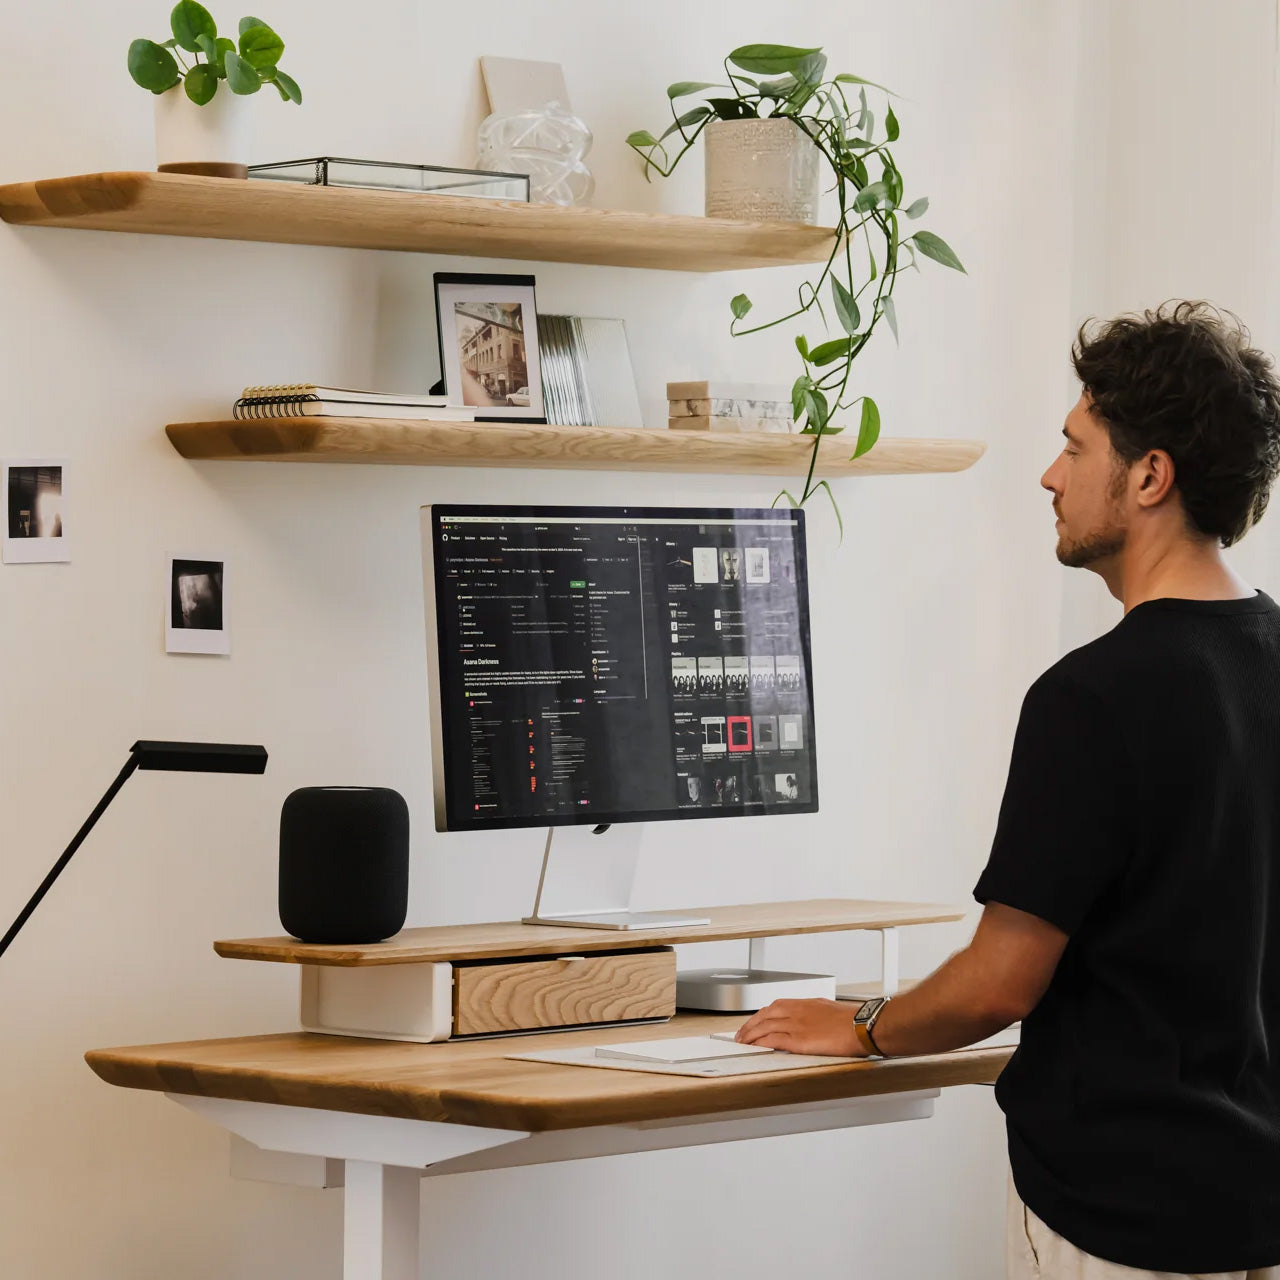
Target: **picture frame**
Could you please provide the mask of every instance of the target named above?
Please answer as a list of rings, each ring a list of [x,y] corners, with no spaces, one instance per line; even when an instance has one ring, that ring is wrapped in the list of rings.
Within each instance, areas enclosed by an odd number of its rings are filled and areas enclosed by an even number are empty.
[[[534,276],[525,275],[433,273],[441,378],[451,402],[477,407],[477,422],[522,422],[545,424]]]
[[[230,655],[230,635],[226,586],[226,557],[192,554],[166,556],[165,609],[166,653]]]
[[[71,548],[65,530],[69,468],[66,460],[58,458],[28,458],[24,459],[6,459],[3,464],[4,528],[2,555],[5,564],[70,562]]]

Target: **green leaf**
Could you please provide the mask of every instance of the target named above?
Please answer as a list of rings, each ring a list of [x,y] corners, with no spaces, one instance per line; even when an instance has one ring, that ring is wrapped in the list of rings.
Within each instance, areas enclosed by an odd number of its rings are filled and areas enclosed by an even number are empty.
[[[857,458],[868,452],[878,440],[880,431],[880,414],[875,402],[869,397],[864,397],[862,415],[858,438],[853,457]]]
[[[239,55],[255,69],[261,71],[274,67],[283,53],[285,46],[280,37],[270,28],[264,25],[256,25],[241,33],[239,41]]]
[[[739,47],[729,54],[729,61],[745,71],[763,75],[779,75],[795,72],[810,56],[822,52],[820,47],[802,48],[770,44],[753,44]]]
[[[897,140],[900,135],[899,124],[897,119],[892,110],[891,106],[886,106],[886,118],[885,122],[887,141],[892,142]]]
[[[896,314],[896,306],[892,297],[887,295],[881,298],[881,307],[884,315],[895,338],[895,343],[900,345]]]
[[[818,485],[814,486],[815,490],[819,488],[825,489],[830,500],[838,525],[840,536],[840,540],[842,543],[845,531],[840,510],[829,482],[825,480],[821,480]]]
[[[857,335],[860,322],[860,314],[855,298],[834,274],[832,280],[832,293],[837,316],[846,333],[852,336]]]
[[[792,386],[791,398],[794,420],[798,420],[804,415],[805,393],[814,387],[812,379],[806,374],[797,378]]]
[[[743,319],[751,309],[753,304],[746,294],[738,294],[730,302],[731,311],[735,319]]]
[[[257,71],[245,59],[235,52],[229,50],[225,55],[226,78],[229,86],[233,92],[239,95],[247,95],[255,93],[261,88],[262,80]]]
[[[187,97],[198,106],[203,106],[213,99],[218,85],[218,77],[210,64],[198,64],[190,69],[185,77],[184,86]]]
[[[297,83],[287,74],[277,69],[273,78],[273,82],[281,93],[284,99],[300,105],[302,101],[302,92]]]
[[[806,425],[801,434],[815,434],[824,429],[830,417],[830,408],[826,397],[817,387],[804,391],[804,401]]]
[[[796,500],[792,494],[784,488],[775,498],[771,506],[777,508],[778,503],[782,498],[786,499],[792,508],[798,508],[800,504]]]
[[[835,76],[834,81],[841,83],[846,83],[864,85],[869,85],[893,96],[898,96],[884,86],[876,83],[848,73],[843,73]]]
[[[128,52],[128,67],[130,75],[138,85],[155,93],[161,93],[173,87],[180,78],[178,66],[172,54],[166,49],[148,39],[137,39],[130,44]]]
[[[208,10],[195,0],[178,0],[170,15],[170,23],[173,36],[179,46],[185,50],[193,53],[198,51],[197,36],[203,34],[214,40],[217,35],[216,25]]]
[[[667,95],[671,100],[710,88],[723,87],[709,82],[700,82],[684,81],[670,85],[667,90]]]
[[[626,144],[634,148],[654,146],[659,142],[648,130],[638,130],[629,134],[626,139]]]
[[[241,19],[238,28],[238,34],[242,36],[250,29],[257,26],[270,26],[259,18],[251,16],[246,16]]]
[[[778,79],[762,82],[759,86],[759,90],[762,95],[767,97],[784,98],[791,94],[796,88],[799,82],[794,76],[789,75]]]
[[[719,119],[730,120],[758,118],[758,112],[752,103],[738,98],[712,98],[706,100]]]
[[[905,211],[906,217],[914,219],[920,217],[926,212],[929,206],[929,201],[928,197],[921,197],[912,203]]]
[[[803,334],[797,334],[795,337],[795,344],[798,351],[803,359],[808,360],[810,355],[807,340]]]
[[[809,361],[818,366],[824,366],[833,362],[843,356],[847,356],[852,346],[852,338],[841,338],[827,341],[812,350],[808,356]]]
[[[678,116],[657,141],[661,141],[678,131],[683,134],[684,129],[702,122],[710,118],[714,114],[708,106],[700,106]]]
[[[820,83],[828,61],[825,54],[819,50],[805,57],[796,70],[795,74],[799,80],[811,86],[815,86]]]
[[[928,231],[919,231],[910,238],[926,256],[948,267],[967,273],[957,256],[945,241]]]
[[[211,63],[217,58],[217,45],[214,38],[201,31],[195,38],[200,52],[204,54],[207,60]]]
[[[871,183],[862,188],[853,202],[852,209],[855,213],[871,211],[881,200],[888,201],[889,193],[883,181]]]

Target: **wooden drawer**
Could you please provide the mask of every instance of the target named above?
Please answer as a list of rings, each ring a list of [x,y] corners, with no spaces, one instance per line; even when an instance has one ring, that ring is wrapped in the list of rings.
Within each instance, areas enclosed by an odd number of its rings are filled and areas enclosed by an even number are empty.
[[[675,1013],[676,961],[673,947],[522,960],[454,964],[453,1034],[457,1036],[521,1031],[643,1019],[668,1018]]]

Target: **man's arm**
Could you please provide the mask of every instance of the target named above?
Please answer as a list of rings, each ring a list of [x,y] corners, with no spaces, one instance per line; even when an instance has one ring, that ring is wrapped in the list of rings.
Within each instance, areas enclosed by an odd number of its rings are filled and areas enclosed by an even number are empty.
[[[995,902],[987,903],[971,943],[913,989],[893,998],[875,1023],[874,1040],[888,1056],[927,1054],[957,1049],[994,1034],[1029,1014],[1045,993],[1069,937],[1064,931],[1036,916]],[[849,1003],[823,1000],[777,1000],[751,1017],[738,1032],[737,1040],[799,1053],[864,1056],[852,1028],[852,1007]]]

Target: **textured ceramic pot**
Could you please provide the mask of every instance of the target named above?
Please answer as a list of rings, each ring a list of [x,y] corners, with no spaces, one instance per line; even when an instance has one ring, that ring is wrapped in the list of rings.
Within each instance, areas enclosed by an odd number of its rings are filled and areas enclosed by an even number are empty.
[[[223,82],[210,103],[199,107],[190,100],[181,84],[155,97],[155,123],[157,167],[160,171],[193,173],[214,176],[246,178],[251,136],[253,101],[248,95],[234,95]]]
[[[809,138],[788,118],[769,118],[711,122],[704,131],[706,167],[705,212],[707,216],[754,221],[817,222],[820,154]]]

